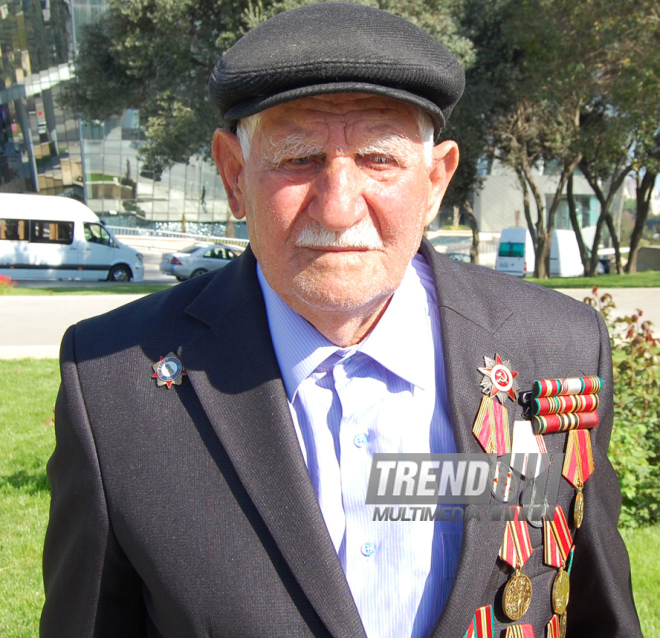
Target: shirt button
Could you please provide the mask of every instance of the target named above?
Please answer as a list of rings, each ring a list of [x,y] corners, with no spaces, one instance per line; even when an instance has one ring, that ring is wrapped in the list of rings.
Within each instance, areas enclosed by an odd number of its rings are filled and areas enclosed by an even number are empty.
[[[361,448],[365,447],[367,445],[368,441],[367,435],[363,433],[358,433],[354,438],[354,443],[356,447]]]
[[[364,556],[367,557],[371,556],[375,551],[375,545],[371,542],[365,542],[361,547],[361,551]]]

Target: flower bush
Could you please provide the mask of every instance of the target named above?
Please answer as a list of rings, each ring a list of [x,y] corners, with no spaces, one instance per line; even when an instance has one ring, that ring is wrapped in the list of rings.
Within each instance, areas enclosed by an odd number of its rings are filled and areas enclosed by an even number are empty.
[[[16,286],[16,282],[8,276],[0,275],[0,294],[5,294],[12,291]]]
[[[593,288],[592,296],[584,300],[599,310],[607,322],[612,345],[614,384],[614,424],[609,454],[619,479],[623,500],[620,524],[624,527],[634,527],[660,521],[660,339],[654,336],[652,322],[642,320],[643,312],[639,309],[631,316],[613,318],[612,313],[615,305],[610,294],[599,295],[598,288]]]

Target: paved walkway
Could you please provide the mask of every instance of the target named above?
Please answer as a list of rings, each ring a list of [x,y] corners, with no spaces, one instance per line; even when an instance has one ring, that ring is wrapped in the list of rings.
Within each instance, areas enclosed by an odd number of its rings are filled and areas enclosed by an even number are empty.
[[[599,295],[610,293],[616,306],[614,312],[615,316],[631,316],[640,308],[643,313],[642,319],[650,320],[653,324],[655,333],[660,335],[660,288],[617,288],[611,289],[599,288]],[[586,296],[591,296],[591,289],[561,289],[558,291],[582,302]]]
[[[141,297],[143,295],[65,295],[60,294],[51,296],[0,296],[0,359],[9,359],[29,357],[40,358],[53,358],[58,356],[60,340],[68,326],[86,318],[98,315]],[[660,333],[660,289],[647,288],[610,289],[617,307],[617,315],[633,314],[639,306],[644,312],[644,316],[654,323],[656,333]],[[581,301],[591,293],[591,289],[572,289],[560,291]]]
[[[65,295],[60,294],[51,296],[0,296],[0,359],[9,359],[30,357],[37,358],[55,358],[59,356],[59,347],[63,334],[69,326],[83,319],[101,314],[139,298],[144,295],[119,294],[91,295]]]

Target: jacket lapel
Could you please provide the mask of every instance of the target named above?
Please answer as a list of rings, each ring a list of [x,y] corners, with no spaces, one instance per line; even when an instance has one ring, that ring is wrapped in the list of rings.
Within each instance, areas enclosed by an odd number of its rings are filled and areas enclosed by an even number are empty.
[[[339,561],[326,528],[297,440],[270,335],[264,303],[256,275],[256,261],[249,247],[246,254],[215,275],[205,289],[185,311],[208,326],[206,333],[182,347],[180,356],[203,408],[245,488],[264,521],[284,558],[315,610],[333,636],[351,638],[365,635],[360,619]]]
[[[513,314],[507,305],[497,298],[495,291],[490,295],[484,293],[483,287],[471,278],[472,271],[442,257],[425,241],[421,251],[433,269],[438,294],[446,375],[452,423],[458,453],[484,453],[472,432],[473,423],[482,397],[478,367],[484,365],[484,354],[493,358],[496,352],[505,359],[510,359],[514,370],[520,361],[515,350],[515,339],[506,338],[511,329],[507,324]],[[503,536],[505,522],[490,521],[489,504],[466,506],[463,530],[463,540],[452,589],[442,614],[432,634],[433,638],[464,635],[476,609],[485,604],[484,592],[492,576],[496,558]],[[510,426],[517,406],[507,400]]]

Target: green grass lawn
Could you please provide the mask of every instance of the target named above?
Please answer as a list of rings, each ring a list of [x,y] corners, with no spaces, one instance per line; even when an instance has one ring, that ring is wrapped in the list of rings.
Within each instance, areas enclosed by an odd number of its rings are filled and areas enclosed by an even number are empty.
[[[59,381],[59,372],[55,360],[22,360],[18,361],[0,361],[0,378],[2,385],[0,399],[0,635],[7,638],[36,636],[38,632],[38,620],[43,602],[43,586],[41,576],[41,552],[47,520],[50,495],[45,467],[54,445],[53,410]]]
[[[149,294],[169,288],[175,284],[159,284],[121,283],[105,282],[82,286],[58,286],[48,287],[47,284],[42,287],[20,287],[20,281],[17,286],[11,289],[0,290],[0,294],[16,296],[18,295],[31,296],[83,295],[114,294]]]
[[[53,411],[59,379],[56,360],[0,361],[0,380],[2,384],[0,399],[0,635],[4,638],[26,638],[38,635],[38,622],[44,596],[41,575],[41,551],[48,517],[49,489],[45,469],[54,445]],[[645,637],[660,635],[660,611],[657,600],[660,589],[660,554],[654,549],[660,546],[660,526],[622,532],[631,556],[634,593]]]
[[[646,271],[628,275],[607,274],[594,277],[584,277],[554,278],[545,280],[541,280],[527,277],[526,281],[532,281],[546,287],[553,288],[591,288],[594,286],[601,288],[631,288],[660,287],[660,271]]]

